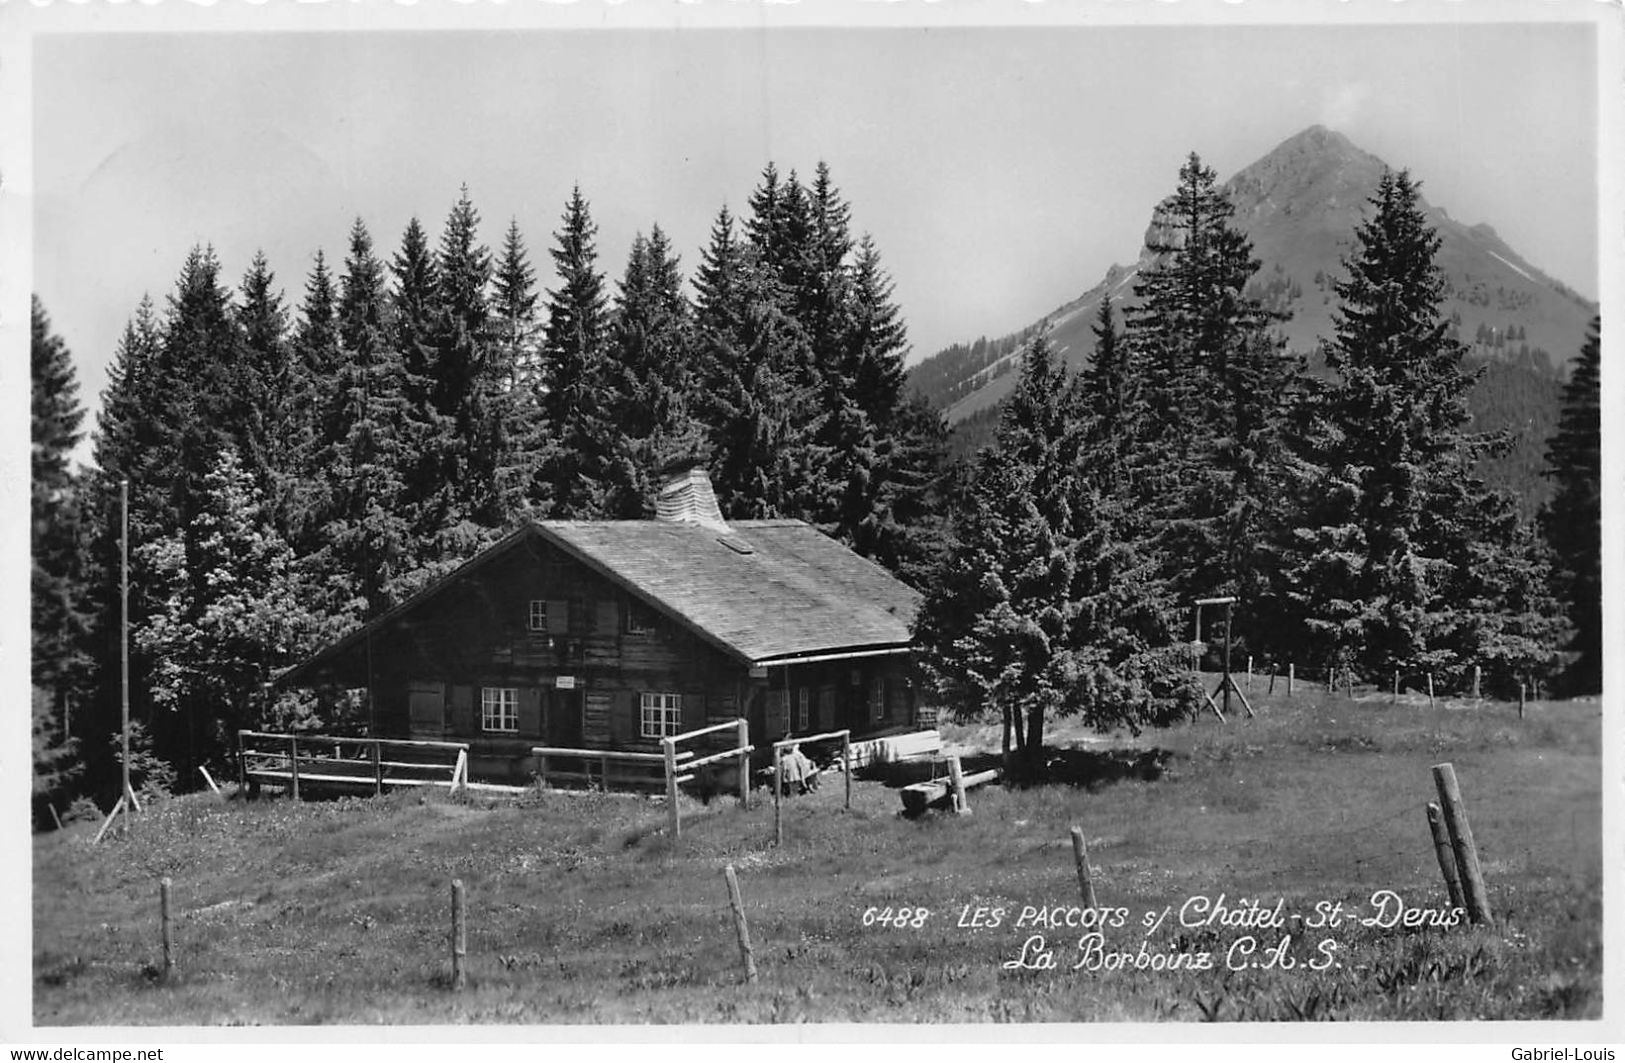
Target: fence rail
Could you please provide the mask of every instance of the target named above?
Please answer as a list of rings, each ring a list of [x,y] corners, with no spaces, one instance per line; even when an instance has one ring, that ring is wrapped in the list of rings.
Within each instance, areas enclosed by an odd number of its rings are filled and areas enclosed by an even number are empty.
[[[298,799],[302,783],[372,786],[376,795],[387,786],[445,786],[454,792],[468,785],[468,744],[425,740],[364,738],[313,734],[274,733],[240,730],[238,759],[239,785],[246,790],[250,781],[284,786]],[[417,753],[438,755],[438,760],[385,759],[385,749],[402,758]],[[346,745],[356,752],[346,757]]]
[[[595,784],[608,791],[612,781],[643,786],[659,786],[664,778],[665,753],[657,753],[561,747],[532,747],[531,753],[538,758],[537,782],[545,787],[549,779],[585,782],[590,789]],[[579,762],[580,770],[550,767],[550,759]],[[693,756],[691,751],[683,751],[677,758],[680,763]],[[627,765],[628,770],[617,773],[611,771],[611,765]],[[596,774],[592,770],[594,763],[600,768]]]

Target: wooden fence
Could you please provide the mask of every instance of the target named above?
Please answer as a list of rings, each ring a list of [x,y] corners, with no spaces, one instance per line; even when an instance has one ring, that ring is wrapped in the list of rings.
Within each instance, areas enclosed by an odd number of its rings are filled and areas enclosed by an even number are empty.
[[[749,755],[754,749],[749,743],[748,722],[745,717],[680,734],[662,738],[670,833],[673,838],[681,837],[681,815],[678,799],[678,786],[695,778],[695,769],[731,758],[737,762],[738,786],[741,806],[749,808]],[[691,750],[678,752],[677,744],[731,729],[735,730],[738,744],[733,748],[704,757],[694,758]]]
[[[239,786],[246,789],[251,781],[286,787],[295,798],[300,796],[301,784],[341,785],[372,788],[376,795],[391,786],[445,786],[454,792],[468,785],[468,744],[419,740],[343,737],[307,734],[281,734],[241,730],[239,735]]]
[[[773,783],[775,819],[775,838],[778,845],[783,843],[782,801],[784,788],[783,767],[783,751],[789,748],[822,740],[837,739],[841,741],[841,759],[845,790],[845,808],[849,810],[851,806],[851,786],[852,766],[850,729],[842,730],[782,740],[773,744]]]
[[[530,752],[538,758],[537,781],[545,787],[552,780],[583,782],[590,788],[610,789],[612,782],[626,785],[659,787],[664,780],[665,753],[653,753],[557,747],[533,747]],[[577,770],[551,766],[549,760],[562,760],[574,765]],[[684,751],[677,757],[680,762],[693,756],[690,751]],[[612,766],[624,769],[612,772]]]

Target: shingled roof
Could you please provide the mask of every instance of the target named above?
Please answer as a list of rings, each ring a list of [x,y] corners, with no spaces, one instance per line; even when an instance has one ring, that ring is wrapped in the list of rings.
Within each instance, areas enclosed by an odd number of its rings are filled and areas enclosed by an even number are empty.
[[[922,596],[879,566],[799,520],[735,521],[721,527],[683,521],[640,521],[547,521],[526,523],[417,594],[277,677],[279,684],[299,683],[352,649],[371,632],[379,631],[533,538],[548,542],[721,650],[752,666],[817,657],[904,650],[911,644],[911,625]]]
[[[878,566],[803,522],[794,520],[731,521],[727,532],[696,524],[660,521],[542,522],[540,532],[659,610],[677,618],[719,646],[752,663],[854,650],[906,647],[920,595]]]

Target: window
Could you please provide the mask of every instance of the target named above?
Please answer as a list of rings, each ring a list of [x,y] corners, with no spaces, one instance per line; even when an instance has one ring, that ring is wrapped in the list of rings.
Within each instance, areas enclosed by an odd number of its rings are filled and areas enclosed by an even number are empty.
[[[673,693],[641,693],[640,713],[642,738],[661,738],[679,733],[681,714],[681,695]]]
[[[777,692],[779,724],[779,733],[784,734],[791,730],[790,697],[789,689]]]
[[[518,733],[517,706],[517,688],[488,688],[482,688],[481,700],[482,716],[482,730],[490,732]]]
[[[870,680],[869,699],[871,722],[880,722],[885,718],[884,681],[882,677],[876,676]]]
[[[810,729],[810,712],[811,692],[809,688],[804,687],[799,690],[799,698],[797,718],[797,730],[806,731]]]
[[[628,602],[626,617],[626,633],[636,635],[649,634],[655,632],[655,619],[652,613],[637,602]]]
[[[548,617],[547,602],[543,600],[530,600],[529,605],[529,612],[528,627],[530,631],[544,632],[548,630]]]

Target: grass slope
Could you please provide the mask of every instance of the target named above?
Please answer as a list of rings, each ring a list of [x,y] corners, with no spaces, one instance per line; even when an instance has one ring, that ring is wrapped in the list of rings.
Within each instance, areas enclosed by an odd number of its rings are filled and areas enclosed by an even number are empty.
[[[681,840],[666,837],[664,807],[643,797],[546,793],[504,803],[413,794],[329,802],[174,800],[145,812],[132,835],[90,845],[90,824],[34,839],[34,1019],[39,1025],[136,1024],[862,1022],[1595,1018],[1601,1014],[1600,723],[1597,703],[1534,704],[1526,721],[1505,705],[1439,707],[1300,695],[1292,701],[1259,693],[1260,718],[1221,725],[1210,717],[1174,731],[1101,740],[1072,730],[1070,764],[1094,771],[1094,785],[973,790],[971,817],[900,818],[897,792],[874,780],[855,785],[853,811],[842,812],[839,783],[785,804],[786,844],[774,847],[772,803],[691,805]],[[1429,766],[1453,761],[1467,802],[1496,917],[1491,927],[1179,927],[1180,908],[1192,896],[1250,898],[1308,920],[1322,900],[1370,911],[1372,892],[1390,888],[1416,907],[1445,903],[1422,807],[1435,798]],[[1212,954],[1214,970],[1074,970],[1082,930],[1015,925],[1023,908],[1079,903],[1068,828],[1085,828],[1101,905],[1126,907],[1126,926],[1103,931],[1109,951]],[[449,991],[449,880],[468,884],[468,987]],[[743,984],[722,868],[738,869],[761,979]],[[158,975],[157,878],[173,877],[178,970],[167,982]],[[1035,932],[1054,953],[1052,969],[1007,969],[1021,954]],[[960,926],[966,906],[1005,910],[997,927]],[[996,739],[993,728],[949,728],[955,743]],[[1227,971],[1226,953],[1249,934],[1259,947]],[[1262,962],[1285,934],[1292,971]],[[906,926],[875,925],[874,916],[907,908]],[[1337,965],[1308,970],[1329,938]],[[1149,935],[1140,919],[1171,910]],[[1158,761],[1161,773],[1119,769]]]

